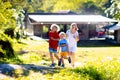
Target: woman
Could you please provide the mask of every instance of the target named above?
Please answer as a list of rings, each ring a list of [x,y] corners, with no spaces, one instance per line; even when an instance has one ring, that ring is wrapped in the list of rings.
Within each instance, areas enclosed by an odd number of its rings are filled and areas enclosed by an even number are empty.
[[[77,29],[78,31],[77,24],[76,23],[72,23],[69,30],[67,30],[67,33],[66,31],[68,41],[69,55],[70,57],[72,62],[71,63],[72,67],[74,67],[75,59],[75,54],[77,46],[77,41],[79,41],[79,35]]]

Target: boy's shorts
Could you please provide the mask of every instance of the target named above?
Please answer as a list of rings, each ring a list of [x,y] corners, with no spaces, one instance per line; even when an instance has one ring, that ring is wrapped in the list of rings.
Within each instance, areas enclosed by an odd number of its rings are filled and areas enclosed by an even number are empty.
[[[60,56],[66,57],[68,54],[68,52],[60,52]]]
[[[54,48],[49,48],[49,52],[56,54],[57,54],[57,50],[53,49]]]

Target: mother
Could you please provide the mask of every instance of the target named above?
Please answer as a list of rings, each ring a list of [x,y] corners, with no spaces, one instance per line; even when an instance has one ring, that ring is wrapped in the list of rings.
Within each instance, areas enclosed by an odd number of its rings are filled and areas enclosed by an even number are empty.
[[[69,55],[72,61],[71,63],[72,67],[74,67],[75,59],[75,54],[77,46],[77,41],[79,41],[79,35],[77,29],[78,31],[77,24],[76,23],[72,23],[69,30],[68,29],[66,33],[67,35],[68,43],[69,51]]]

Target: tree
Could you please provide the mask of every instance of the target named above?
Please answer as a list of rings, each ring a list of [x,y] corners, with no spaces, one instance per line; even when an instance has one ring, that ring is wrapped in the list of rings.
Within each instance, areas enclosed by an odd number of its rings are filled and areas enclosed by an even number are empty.
[[[106,7],[105,5],[108,3],[108,0],[49,0],[51,1],[47,0],[45,0],[41,3],[43,3],[43,10],[46,12],[55,12],[61,10],[71,10],[77,13],[84,14],[88,13],[89,14],[97,14],[95,13],[100,14],[104,14],[104,9],[105,11]]]
[[[80,13],[85,14],[99,14],[101,10],[102,11],[103,10],[92,1],[87,1],[89,2],[85,2],[83,3],[82,12]]]
[[[0,0],[0,7],[1,5],[0,12],[0,29],[3,30],[8,27],[15,27],[16,25],[16,23],[14,15],[15,12],[13,8],[12,10],[12,5],[8,2],[3,2]]]
[[[57,0],[53,7],[52,13],[53,12],[55,12],[61,10],[71,10],[75,12],[78,12],[79,11],[81,6],[82,6],[83,0]]]
[[[118,20],[120,20],[120,0],[112,0],[111,2],[112,4],[108,9],[107,8],[105,12],[108,17],[114,18]]]

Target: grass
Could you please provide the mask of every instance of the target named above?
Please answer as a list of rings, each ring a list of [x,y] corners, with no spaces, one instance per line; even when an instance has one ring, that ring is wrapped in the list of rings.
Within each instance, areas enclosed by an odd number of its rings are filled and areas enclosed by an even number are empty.
[[[43,66],[47,66],[51,63],[49,57],[48,47],[48,43],[47,42],[43,40],[39,41],[36,41],[28,39],[26,40],[21,40],[21,42],[20,43],[14,42],[14,49],[18,58],[17,58],[10,60],[6,59],[4,60],[0,60],[0,61],[4,63],[18,64],[22,64],[25,65],[21,67],[24,69],[20,69],[12,71],[12,73],[8,72],[6,73],[8,73],[7,77],[2,80],[8,80],[12,79],[17,80],[32,80],[30,79],[37,80],[77,80],[119,80],[120,78],[120,46],[107,43],[103,41],[81,41],[78,43],[78,47],[76,53],[76,62],[80,64],[75,68],[73,68],[73,69],[68,66],[70,66],[66,60],[66,68],[60,68],[60,67],[44,69],[39,69],[39,67]],[[29,68],[23,67],[27,65],[32,67]],[[12,75],[12,76],[9,75],[13,74]]]

